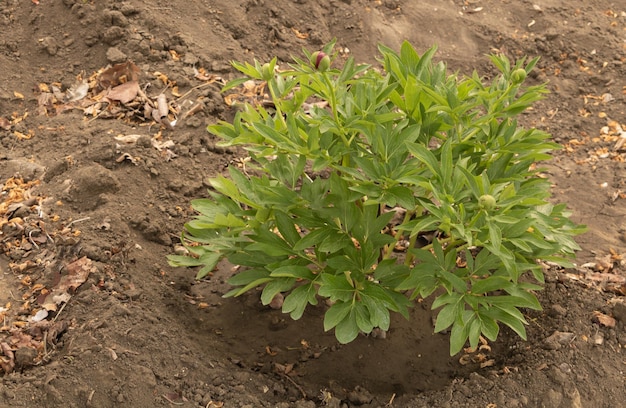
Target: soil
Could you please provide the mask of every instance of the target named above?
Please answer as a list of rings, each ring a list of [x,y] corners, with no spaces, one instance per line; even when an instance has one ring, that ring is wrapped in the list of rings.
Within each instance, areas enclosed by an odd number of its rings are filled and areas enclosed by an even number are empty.
[[[0,407],[144,407],[167,406],[200,407],[619,407],[626,401],[626,264],[626,9],[623,2],[603,0],[538,1],[488,0],[316,0],[151,0],[102,1],[84,0],[0,1],[0,296],[0,372]],[[581,247],[575,269],[548,269],[545,290],[538,294],[545,310],[528,313],[528,342],[503,329],[499,341],[450,358],[447,334],[434,334],[428,299],[416,308],[410,321],[395,317],[386,335],[362,337],[344,346],[322,330],[322,309],[311,308],[299,322],[260,304],[258,292],[237,298],[222,298],[233,266],[222,264],[211,278],[195,282],[196,269],[170,268],[165,257],[175,251],[184,222],[191,217],[190,200],[207,196],[207,180],[241,158],[241,152],[218,149],[204,127],[234,114],[219,92],[224,80],[235,77],[229,61],[267,61],[276,55],[283,64],[306,48],[314,51],[335,37],[344,57],[376,64],[377,42],[397,49],[406,38],[421,52],[437,43],[437,58],[462,73],[494,74],[486,54],[501,52],[513,59],[526,55],[542,57],[528,84],[548,83],[551,94],[520,118],[524,124],[548,131],[563,147],[546,166],[556,202],[567,202],[575,221],[588,225],[588,231],[577,239]],[[81,93],[81,79],[137,75],[141,89],[152,102],[160,94],[189,114],[172,126],[142,117],[143,103],[92,104],[98,93],[89,85],[88,105],[62,103],[70,90]],[[129,61],[124,71],[102,71],[109,65]]]

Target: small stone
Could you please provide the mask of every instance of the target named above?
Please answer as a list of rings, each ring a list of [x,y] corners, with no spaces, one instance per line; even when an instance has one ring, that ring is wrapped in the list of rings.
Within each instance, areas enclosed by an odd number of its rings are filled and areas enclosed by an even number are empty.
[[[105,23],[111,25],[124,27],[128,25],[128,20],[123,11],[112,10],[104,14]]]
[[[127,55],[125,54],[120,50],[116,47],[111,47],[107,50],[106,54],[107,60],[108,62],[113,64],[125,62],[127,59]]]
[[[348,394],[348,398],[350,402],[356,405],[363,405],[368,404],[374,399],[371,393],[365,389],[359,386],[356,386],[355,389]]]
[[[284,297],[281,293],[277,293],[269,304],[270,308],[277,310],[281,309],[283,305],[284,301]]]
[[[571,373],[572,370],[570,365],[567,363],[562,363],[559,365],[559,369],[564,373],[567,374]]]
[[[134,301],[138,300],[141,296],[142,295],[142,291],[140,289],[134,288],[135,289],[130,289],[125,291],[124,294],[130,299]]]
[[[551,314],[555,317],[562,317],[567,315],[567,309],[561,305],[555,304],[556,305],[552,305],[550,309]]]
[[[543,396],[541,405],[540,406],[545,408],[556,407],[560,406],[563,399],[563,395],[555,390],[548,390]]]
[[[572,342],[575,337],[574,333],[569,332],[565,332],[555,331],[553,334],[544,340],[544,347],[549,350],[557,350],[561,348],[561,346],[566,345]]]
[[[191,53],[186,53],[184,57],[183,58],[183,63],[187,65],[197,65],[199,62],[199,58],[193,54]]]
[[[36,357],[38,356],[37,350],[31,347],[19,347],[15,352],[15,362],[17,366],[23,368],[32,366]]]
[[[48,36],[41,39],[40,42],[41,46],[45,49],[50,56],[54,56],[58,53],[59,47],[58,43],[54,37],[52,37]]]
[[[116,45],[125,37],[126,31],[122,28],[118,26],[112,26],[105,31],[103,35],[103,40],[106,44],[111,45]]]
[[[382,328],[374,328],[371,333],[371,337],[373,338],[382,339],[386,339],[387,335],[387,333],[386,331],[381,329]]]
[[[597,333],[592,336],[592,338],[593,344],[599,346],[603,344],[604,342],[604,335],[603,337],[602,333]]]
[[[613,308],[613,315],[615,319],[623,323],[626,323],[626,304],[624,303],[616,303]]]

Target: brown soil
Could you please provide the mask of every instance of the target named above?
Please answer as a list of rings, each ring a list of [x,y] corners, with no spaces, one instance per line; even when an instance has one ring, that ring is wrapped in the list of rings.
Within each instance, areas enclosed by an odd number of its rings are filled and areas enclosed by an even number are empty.
[[[166,406],[203,407],[354,407],[619,407],[626,401],[626,306],[626,265],[626,134],[626,8],[622,2],[605,0],[535,1],[487,0],[452,1],[360,0],[185,0],[137,0],[115,1],[71,0],[0,1],[0,245],[0,365],[0,407],[143,407]],[[513,59],[523,55],[542,57],[530,84],[549,81],[550,95],[521,118],[526,124],[549,131],[564,147],[547,166],[556,201],[569,203],[575,221],[589,225],[589,231],[577,239],[582,247],[575,269],[548,271],[546,288],[540,295],[544,312],[528,312],[528,341],[522,341],[505,330],[498,341],[478,353],[448,357],[448,336],[434,333],[427,300],[409,322],[396,318],[385,339],[361,336],[352,344],[341,346],[322,327],[322,310],[313,308],[297,323],[279,312],[261,306],[257,292],[237,299],[222,299],[231,267],[223,264],[211,279],[194,282],[195,270],[168,267],[165,256],[174,252],[183,223],[190,217],[189,200],[207,195],[205,180],[238,159],[238,152],[219,150],[204,126],[232,116],[232,109],[221,99],[219,78],[232,78],[231,61],[269,60],[273,55],[286,62],[304,47],[313,51],[335,37],[343,51],[360,61],[375,63],[377,42],[396,48],[406,38],[422,51],[438,43],[438,57],[462,73],[493,74],[486,53],[503,52]],[[124,109],[113,115],[106,110],[96,118],[77,109],[63,111],[60,101],[42,105],[42,94],[56,86],[63,92],[83,77],[128,58],[141,70],[140,85],[149,98],[164,93],[171,102],[177,99],[163,81],[178,85],[179,104],[202,102],[201,109],[169,130]],[[134,144],[114,139],[121,135],[141,135]],[[153,140],[174,145],[157,149]]]

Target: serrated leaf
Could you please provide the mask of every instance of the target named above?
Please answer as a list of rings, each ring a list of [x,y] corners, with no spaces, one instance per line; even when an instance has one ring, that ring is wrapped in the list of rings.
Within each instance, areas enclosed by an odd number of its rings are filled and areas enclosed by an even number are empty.
[[[332,301],[339,301],[346,302],[352,298],[355,290],[344,274],[336,275],[332,275],[328,273],[323,273],[320,278],[321,284],[318,290],[319,296],[328,297]]]

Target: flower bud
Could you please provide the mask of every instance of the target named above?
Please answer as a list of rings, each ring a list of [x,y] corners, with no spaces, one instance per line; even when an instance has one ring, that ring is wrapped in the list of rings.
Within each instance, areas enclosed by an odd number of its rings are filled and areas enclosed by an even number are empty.
[[[523,82],[526,78],[527,74],[525,70],[522,68],[518,68],[511,73],[511,79],[514,84],[519,84]]]
[[[330,66],[330,57],[323,52],[319,51],[317,51],[311,55],[311,63],[313,64],[316,69],[322,72],[327,70]]]
[[[270,63],[265,63],[261,69],[262,79],[268,82],[274,77],[274,73],[271,67]]]
[[[491,195],[483,195],[479,197],[478,203],[480,208],[488,211],[494,209],[496,205],[496,199]]]

